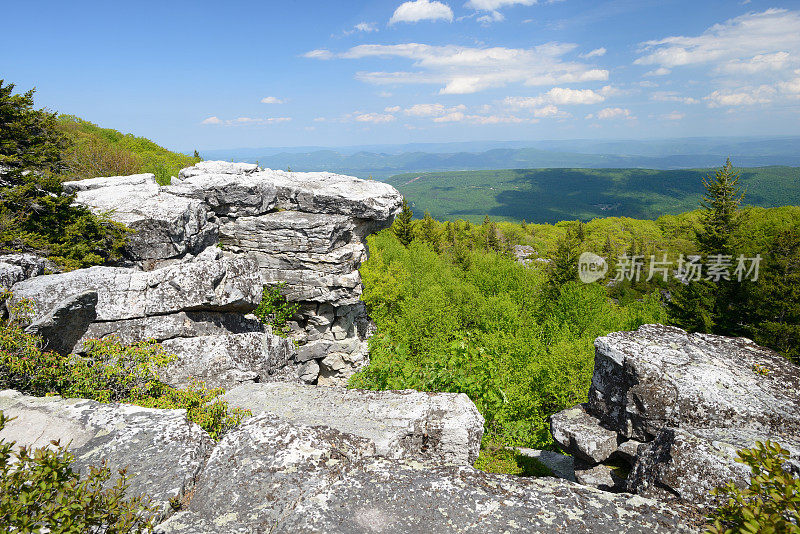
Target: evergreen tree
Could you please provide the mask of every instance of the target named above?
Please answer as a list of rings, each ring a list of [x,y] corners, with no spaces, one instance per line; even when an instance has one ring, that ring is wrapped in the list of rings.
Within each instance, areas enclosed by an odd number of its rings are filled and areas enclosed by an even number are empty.
[[[709,176],[704,179],[703,183],[707,191],[701,202],[703,210],[701,218],[702,229],[697,233],[697,241],[700,251],[705,254],[732,254],[735,248],[734,235],[741,223],[740,208],[744,195],[738,185],[739,173],[734,171],[729,158],[723,167],[716,172],[714,177]]]
[[[570,229],[568,229],[566,235],[558,241],[556,252],[549,265],[548,272],[548,286],[556,296],[561,286],[568,282],[573,281],[578,279],[578,261],[580,253],[580,242]]]
[[[413,212],[404,197],[403,201],[401,213],[397,215],[392,226],[392,231],[397,238],[404,246],[408,247],[414,238],[413,227]]]
[[[577,238],[581,243],[585,242],[585,234],[584,225],[583,223],[579,221],[577,229]]]
[[[202,158],[201,158],[199,153],[195,148],[193,155],[194,158],[200,160],[202,160]]]
[[[732,276],[729,280],[721,279],[717,281],[701,280],[677,285],[672,293],[672,299],[669,305],[670,318],[673,323],[688,330],[738,336],[746,333],[743,319],[747,312],[743,307],[746,287]],[[708,262],[712,255],[726,255],[734,258],[736,251],[735,233],[741,224],[740,207],[744,196],[738,185],[739,173],[734,171],[730,159],[713,175],[702,180],[707,192],[702,199],[701,229],[696,232],[696,242],[699,250]]]

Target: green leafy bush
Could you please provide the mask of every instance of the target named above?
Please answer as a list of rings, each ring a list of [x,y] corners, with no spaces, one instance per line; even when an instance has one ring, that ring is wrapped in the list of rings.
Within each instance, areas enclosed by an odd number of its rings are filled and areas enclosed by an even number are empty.
[[[766,443],[756,442],[755,448],[739,450],[737,461],[749,466],[752,472],[749,486],[742,489],[731,482],[724,486],[713,491],[715,495],[728,500],[709,516],[710,527],[707,531],[714,534],[743,533],[800,533],[800,479],[785,468],[790,453],[776,443],[768,441]]]
[[[152,532],[152,515],[155,510],[149,506],[148,500],[140,496],[129,498],[125,495],[129,487],[126,472],[122,470],[114,483],[109,485],[112,473],[106,465],[91,467],[87,475],[82,476],[71,467],[74,457],[56,442],[51,443],[54,448],[44,447],[33,450],[28,447],[15,448],[15,442],[0,441],[0,523],[6,532],[34,533],[47,532],[51,534],[112,532],[117,534]],[[4,428],[8,420],[0,410],[0,431]]]
[[[11,310],[19,312],[11,320],[0,323],[0,389],[14,389],[30,395],[39,396],[55,394],[70,398],[85,398],[103,402],[124,402],[147,407],[187,409],[187,418],[199,425],[215,439],[220,439],[223,434],[240,423],[250,412],[237,408],[230,408],[225,400],[219,398],[225,391],[219,388],[210,388],[197,380],[182,390],[163,383],[158,376],[158,370],[168,364],[174,356],[165,352],[161,346],[152,340],[122,346],[114,336],[98,340],[88,340],[85,346],[86,356],[64,356],[40,349],[40,339],[24,331],[25,317],[24,310]]]
[[[288,322],[298,309],[300,304],[288,302],[286,298],[283,294],[285,287],[285,282],[281,282],[271,286],[264,286],[262,294],[262,299],[256,310],[253,312],[259,319],[263,323],[271,326],[274,334],[283,337],[288,337],[289,331]]]

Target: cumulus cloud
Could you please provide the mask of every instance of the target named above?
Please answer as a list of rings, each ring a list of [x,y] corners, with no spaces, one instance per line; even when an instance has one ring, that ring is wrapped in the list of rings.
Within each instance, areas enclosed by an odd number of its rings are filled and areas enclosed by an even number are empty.
[[[647,41],[641,44],[641,56],[633,62],[639,65],[654,65],[666,69],[687,66],[713,65],[716,73],[751,74],[771,70],[779,70],[796,63],[800,54],[800,11],[791,11],[784,9],[769,9],[760,13],[749,13],[712,26],[698,36],[673,36],[662,39]]]
[[[738,90],[716,90],[709,94],[705,99],[710,107],[733,106],[764,104],[772,102],[777,93],[776,89],[769,85],[762,85],[758,87],[745,87]]]
[[[677,102],[685,104],[696,104],[700,101],[691,97],[685,97],[680,95],[676,92],[672,91],[657,91],[650,94],[650,99],[654,101],[667,102]]]
[[[528,49],[520,49],[500,47],[484,48],[449,45],[439,46],[414,43],[392,45],[360,45],[335,55],[328,51],[313,50],[305,56],[328,60],[332,57],[347,59],[380,58],[401,58],[410,60],[415,70],[395,71],[357,72],[356,78],[367,83],[379,84],[441,84],[439,94],[469,94],[514,83],[536,86],[608,80],[608,70],[594,68],[586,63],[565,60],[564,56],[574,50],[577,45],[566,43],[548,43]]]
[[[660,67],[659,68],[652,70],[648,71],[643,75],[647,77],[658,76],[664,76],[669,74],[672,72],[669,68]]]
[[[359,114],[354,117],[355,120],[359,122],[373,123],[377,124],[391,122],[397,119],[393,114],[369,113],[365,113],[363,114]]]
[[[394,12],[389,22],[389,26],[399,22],[406,22],[413,23],[425,20],[444,20],[452,23],[454,17],[452,9],[447,5],[441,2],[428,0],[406,1],[398,7]]]
[[[493,11],[487,14],[477,17],[477,21],[484,25],[488,25],[494,22],[500,22],[506,19],[499,11]]]
[[[260,102],[266,104],[280,104],[284,103],[284,101],[276,97],[272,96],[270,96],[262,98]]]
[[[611,86],[606,86],[598,91],[587,89],[574,89],[555,87],[545,93],[539,95],[534,97],[507,97],[503,102],[507,105],[520,108],[536,108],[546,104],[567,105],[596,104],[605,101],[606,97],[611,96],[619,91]]]
[[[439,115],[443,114],[445,111],[445,106],[441,104],[416,104],[406,109],[405,113],[412,116],[423,117]]]
[[[595,114],[588,114],[585,119],[592,119],[605,120],[617,118],[627,118],[631,119],[636,118],[631,115],[630,110],[626,108],[613,107],[609,107],[601,110]]]
[[[362,22],[355,25],[354,30],[362,32],[369,33],[378,31],[377,25],[374,23]]]
[[[607,53],[607,49],[603,47],[600,47],[589,52],[581,55],[581,57],[586,58],[600,57],[605,55]]]
[[[470,8],[479,11],[494,11],[504,7],[515,5],[519,5],[530,6],[536,4],[538,0],[470,0],[464,4],[464,7]]]
[[[315,59],[332,59],[335,55],[327,49],[315,49],[303,54],[303,57]]]
[[[291,117],[258,118],[248,117],[239,117],[232,119],[222,120],[215,116],[212,116],[202,121],[202,124],[207,124],[231,126],[260,125],[281,123],[291,121]]]
[[[399,106],[387,106],[389,107],[385,107],[384,111],[388,113],[395,113],[401,111],[401,107]]]
[[[685,113],[683,113],[676,111],[674,111],[663,115],[661,115],[661,118],[665,120],[676,121],[681,120],[685,117]]]

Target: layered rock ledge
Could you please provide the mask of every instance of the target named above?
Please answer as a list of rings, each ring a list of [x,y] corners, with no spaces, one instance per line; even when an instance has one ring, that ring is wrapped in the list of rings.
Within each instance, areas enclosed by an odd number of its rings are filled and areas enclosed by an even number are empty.
[[[737,449],[754,447],[756,441],[774,440],[790,451],[793,469],[800,471],[800,369],[781,356],[746,339],[688,333],[678,328],[659,325],[644,325],[634,332],[616,332],[596,340],[595,367],[587,404],[561,412],[551,417],[551,429],[556,442],[585,463],[575,469],[580,481],[582,470],[611,472],[603,463],[628,463],[632,471],[623,484],[613,483],[614,489],[665,499],[678,499],[701,507],[716,504],[709,490],[732,481],[742,486],[749,480],[750,470],[735,461]]]
[[[65,191],[76,193],[76,201],[97,212],[104,212],[135,230],[125,250],[126,272],[104,268],[80,271],[46,285],[42,282],[18,288],[27,297],[37,300],[44,313],[57,300],[52,294],[65,298],[72,291],[99,286],[98,321],[92,324],[84,338],[116,334],[130,342],[152,336],[159,341],[208,335],[240,334],[264,331],[242,317],[259,301],[262,286],[284,283],[286,298],[300,306],[289,326],[298,350],[285,347],[272,360],[268,375],[324,385],[342,384],[368,361],[366,340],[373,328],[360,299],[361,281],[358,269],[367,256],[365,236],[388,226],[401,208],[402,196],[388,184],[328,173],[296,173],[261,169],[251,164],[210,161],[182,170],[170,186],[159,186],[150,174],[95,179],[64,183]],[[220,273],[236,266],[241,266],[236,275],[222,279],[240,287],[224,287],[222,292],[231,302],[216,302],[209,292],[218,291]],[[15,293],[23,275],[11,265],[5,278],[15,282]],[[198,312],[228,314],[234,317],[196,319],[190,315]],[[217,385],[246,381],[246,376],[231,376]],[[253,369],[263,381],[266,373]]]

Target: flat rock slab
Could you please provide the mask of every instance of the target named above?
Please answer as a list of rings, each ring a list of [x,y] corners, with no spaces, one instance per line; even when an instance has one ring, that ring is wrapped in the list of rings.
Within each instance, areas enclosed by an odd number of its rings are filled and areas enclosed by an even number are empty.
[[[438,462],[472,465],[477,458],[483,431],[483,418],[466,395],[461,394],[416,392],[411,390],[397,391],[371,391],[281,383],[245,384],[228,391],[224,397],[230,404],[251,410],[254,414],[270,413],[300,424],[329,426],[343,432],[368,439],[374,444],[378,454],[393,458],[419,458]]]
[[[589,463],[595,464],[605,461],[617,448],[617,432],[604,428],[598,419],[587,413],[585,405],[579,405],[572,408],[566,409],[551,416],[551,432],[555,441],[569,453]]]
[[[293,424],[266,413],[248,420],[243,426],[227,435],[214,450],[187,510],[177,513],[155,529],[157,533],[170,534],[201,532],[211,534],[277,532],[361,533],[546,532],[620,532],[631,533],[690,532],[677,508],[636,496],[614,495],[557,479],[529,479],[484,473],[467,466],[436,466],[411,460],[393,460],[373,456],[373,443],[329,428]]]
[[[213,446],[213,441],[199,426],[188,421],[183,410],[154,409],[122,404],[104,404],[84,399],[63,399],[59,397],[31,397],[12,390],[0,391],[0,408],[7,417],[17,417],[0,432],[1,439],[35,447],[49,446],[51,440],[59,440],[75,457],[75,467],[85,472],[89,466],[98,466],[105,460],[113,473],[127,467],[130,478],[129,495],[145,494],[152,498],[162,517],[170,510],[169,499],[190,492]]]
[[[60,300],[89,289],[97,291],[96,321],[104,322],[161,315],[183,311],[217,311],[246,313],[255,309],[261,299],[262,282],[255,260],[248,256],[228,259],[182,263],[147,272],[117,267],[94,267],[58,274],[39,276],[16,284],[13,288],[15,302],[25,298],[32,300],[36,305],[37,318],[47,314]]]
[[[800,368],[771,350],[759,346],[747,339],[688,333],[678,328],[659,325],[644,325],[634,332],[617,332],[596,339],[595,367],[589,397],[589,412],[626,437],[648,442],[664,427],[687,428],[729,428],[750,429],[773,435],[800,435]]]

